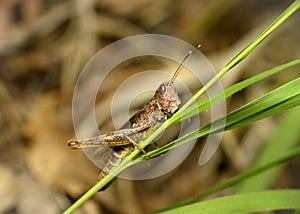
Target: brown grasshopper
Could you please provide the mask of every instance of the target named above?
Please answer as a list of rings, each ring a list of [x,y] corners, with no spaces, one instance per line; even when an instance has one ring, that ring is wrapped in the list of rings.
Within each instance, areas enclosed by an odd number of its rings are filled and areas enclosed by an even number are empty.
[[[145,151],[140,148],[139,143],[143,141],[155,131],[160,126],[177,111],[181,102],[175,87],[174,82],[178,74],[183,67],[184,61],[192,54],[191,50],[184,58],[176,70],[171,80],[164,81],[157,89],[154,95],[148,103],[143,106],[135,115],[131,117],[129,121],[119,130],[111,132],[95,137],[88,138],[80,140],[76,139],[72,139],[68,141],[68,146],[73,149],[94,148],[100,148],[106,146],[112,148],[111,154],[109,155],[103,168],[99,175],[100,180],[105,176],[137,147],[139,149],[145,153]]]

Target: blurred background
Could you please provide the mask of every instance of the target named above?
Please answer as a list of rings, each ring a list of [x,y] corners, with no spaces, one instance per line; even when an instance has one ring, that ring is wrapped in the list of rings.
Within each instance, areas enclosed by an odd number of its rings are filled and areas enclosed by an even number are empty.
[[[252,0],[241,1],[231,0],[207,0],[173,1],[133,0],[129,1],[113,0],[76,0],[72,1],[56,0],[1,0],[0,5],[0,170],[0,213],[6,214],[17,213],[60,213],[70,205],[97,182],[98,168],[93,165],[81,151],[72,151],[67,146],[67,140],[74,137],[74,130],[72,124],[72,95],[76,81],[83,67],[96,52],[110,43],[129,36],[148,33],[164,34],[176,37],[193,45],[202,44],[201,50],[211,62],[217,71],[221,68],[237,53],[258,35],[285,9],[294,1],[268,0],[264,1]],[[119,179],[106,191],[97,194],[80,208],[75,213],[141,213],[161,208],[201,192],[243,171],[249,167],[264,144],[276,128],[281,115],[277,115],[260,121],[246,127],[226,132],[223,137],[221,146],[211,160],[205,166],[198,166],[198,160],[201,149],[200,143],[180,167],[161,177],[145,181],[131,181]],[[298,11],[273,33],[242,63],[234,71],[227,74],[222,80],[224,87],[247,78],[262,71],[300,57],[300,17]],[[300,75],[295,70],[289,69],[244,90],[227,100],[227,107],[229,112]],[[124,79],[143,68],[143,63],[132,63],[116,75],[112,76],[103,87],[96,106],[106,105],[101,101],[111,96],[114,89],[118,87]],[[299,187],[299,176],[300,166],[299,159],[291,162],[272,186],[281,188]],[[111,122],[108,118],[99,125],[104,130],[113,130]],[[156,61],[152,62],[161,69],[168,69],[167,65]],[[225,190],[222,195],[230,194],[232,190]]]

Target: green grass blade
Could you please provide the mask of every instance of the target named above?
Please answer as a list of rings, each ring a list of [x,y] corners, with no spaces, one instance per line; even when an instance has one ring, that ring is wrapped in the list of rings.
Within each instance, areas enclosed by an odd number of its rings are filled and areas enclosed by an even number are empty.
[[[173,115],[173,117],[168,120],[168,124],[172,124],[176,121],[181,117],[180,114],[191,105],[196,100],[209,88],[216,82],[226,73],[234,67],[241,61],[249,55],[261,42],[265,39],[281,24],[290,16],[296,11],[299,9],[300,5],[300,0],[297,0],[289,6],[269,27],[239,53],[214,77],[205,85],[188,101],[182,107],[178,112]],[[156,136],[158,136],[159,133],[158,132]],[[153,139],[154,140],[155,136]]]
[[[264,32],[259,35],[257,39],[256,39],[242,50],[241,53],[243,54],[239,54],[233,59],[225,66],[224,70],[229,70],[241,61],[252,52],[252,50],[258,46],[266,37],[270,35],[271,31],[272,32],[292,14],[299,9],[300,5],[300,1],[298,0],[297,0],[292,4],[275,20]]]
[[[242,126],[246,125],[252,122],[278,113],[294,107],[299,105],[298,101],[298,97],[300,94],[300,77],[289,82],[267,94],[257,99],[234,111],[228,115],[227,119],[228,123],[226,125],[226,129],[231,129]],[[240,118],[240,121],[237,121],[237,118]]]
[[[265,71],[245,80],[235,84],[225,89],[223,93],[220,93],[210,98],[206,98],[200,101],[195,105],[191,106],[182,113],[182,117],[175,121],[173,122],[175,123],[179,122],[185,119],[193,117],[193,116],[202,112],[209,108],[211,106],[221,101],[225,98],[227,98],[238,92],[255,83],[263,79],[282,71],[287,68],[300,64],[300,59],[297,59],[290,62]]]
[[[256,168],[277,157],[284,152],[288,151],[292,148],[299,142],[300,138],[299,132],[300,128],[300,109],[299,107],[286,113],[281,120],[277,129],[273,133],[272,138],[269,140],[260,154],[252,168]],[[256,176],[241,183],[236,190],[237,193],[241,193],[261,190],[269,188],[273,183],[278,176],[283,167],[277,167],[266,171],[258,176]]]
[[[217,192],[233,186],[253,177],[254,176],[285,163],[285,162],[294,157],[298,155],[300,155],[300,147],[298,147],[291,150],[289,151],[281,154],[272,161],[253,169],[251,169],[241,174],[231,178],[228,180],[220,184],[215,186],[208,190],[204,192],[194,196],[186,199],[170,206],[156,211],[154,212],[150,212],[153,214],[183,206],[189,204],[196,202],[208,196]]]
[[[203,202],[199,202],[172,210],[164,212],[162,213],[171,214],[179,214],[186,213],[193,214],[193,213],[197,214],[201,213],[210,214],[220,213],[225,214],[235,214],[249,212],[267,211],[276,210],[288,210],[300,209],[300,190],[268,190],[270,191],[265,191],[227,196]]]

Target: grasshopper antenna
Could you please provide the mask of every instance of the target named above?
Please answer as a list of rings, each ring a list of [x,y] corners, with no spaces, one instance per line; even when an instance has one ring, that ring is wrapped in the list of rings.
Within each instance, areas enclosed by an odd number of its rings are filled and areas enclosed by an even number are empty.
[[[182,69],[184,65],[183,65],[186,60],[187,60],[197,49],[198,51],[201,46],[201,44],[199,44],[192,52],[192,50],[188,52],[188,53],[183,59],[176,70],[171,80],[171,83],[175,83],[174,82],[179,73]]]

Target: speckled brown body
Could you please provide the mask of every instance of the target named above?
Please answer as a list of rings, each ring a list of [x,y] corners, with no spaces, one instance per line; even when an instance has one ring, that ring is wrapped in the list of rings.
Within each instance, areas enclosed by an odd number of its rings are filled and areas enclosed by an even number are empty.
[[[139,111],[119,130],[95,137],[80,140],[74,139],[68,141],[69,146],[73,149],[92,148],[92,147],[99,148],[105,145],[112,148],[111,155],[109,155],[103,168],[99,175],[99,180],[104,177],[127,156],[133,151],[134,147],[144,140],[149,136],[164,122],[171,116],[172,116],[179,107],[180,103],[179,97],[173,82],[168,80],[164,82],[159,86],[151,100]]]

